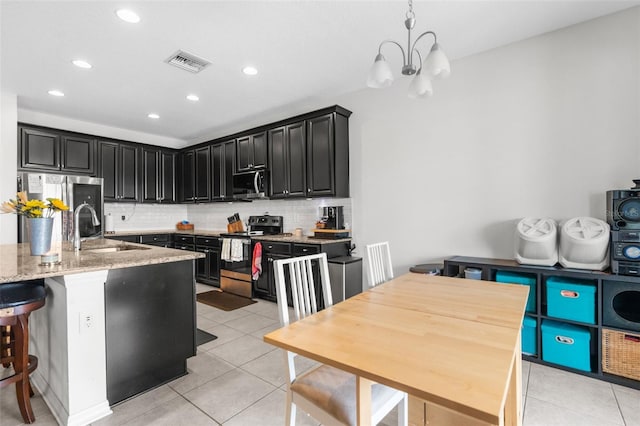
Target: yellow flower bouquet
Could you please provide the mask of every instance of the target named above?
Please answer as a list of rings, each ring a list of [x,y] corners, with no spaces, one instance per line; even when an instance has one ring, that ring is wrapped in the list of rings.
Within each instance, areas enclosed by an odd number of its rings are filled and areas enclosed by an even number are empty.
[[[59,199],[55,198],[47,198],[46,203],[45,201],[36,199],[28,200],[26,192],[17,192],[17,198],[3,203],[0,206],[0,210],[4,213],[13,213],[24,216],[28,218],[51,218],[58,211],[66,211],[70,208]]]

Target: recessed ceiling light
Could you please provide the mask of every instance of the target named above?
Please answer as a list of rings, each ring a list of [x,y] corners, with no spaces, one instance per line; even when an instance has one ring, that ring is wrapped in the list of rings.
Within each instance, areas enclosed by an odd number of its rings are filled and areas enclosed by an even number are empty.
[[[134,12],[130,10],[126,9],[120,9],[116,11],[117,16],[122,20],[129,23],[136,23],[140,22],[140,17]]]
[[[76,59],[77,60],[73,60],[72,63],[79,68],[88,69],[92,68],[92,65],[85,61],[84,60]]]
[[[245,75],[255,75],[259,72],[258,71],[255,67],[249,66],[247,66],[243,68],[242,71]]]
[[[56,90],[49,90],[48,93],[49,94],[53,96],[62,97],[64,96],[64,93],[62,91]]]
[[[158,119],[161,117],[158,114],[154,113],[149,113],[148,116],[149,118],[154,119]]]
[[[190,94],[186,96],[186,100],[187,99],[194,102],[199,101],[199,97],[197,95],[193,94]]]

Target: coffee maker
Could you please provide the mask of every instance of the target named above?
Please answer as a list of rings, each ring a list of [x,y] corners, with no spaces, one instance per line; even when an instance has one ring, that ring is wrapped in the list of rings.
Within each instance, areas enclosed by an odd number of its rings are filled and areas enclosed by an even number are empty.
[[[325,229],[344,229],[344,223],[343,206],[332,206],[328,207],[323,207],[323,220],[325,224]]]

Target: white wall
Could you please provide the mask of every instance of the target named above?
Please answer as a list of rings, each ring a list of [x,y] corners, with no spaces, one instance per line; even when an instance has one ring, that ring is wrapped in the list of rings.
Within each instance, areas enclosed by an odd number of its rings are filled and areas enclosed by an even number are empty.
[[[407,79],[397,79],[392,88],[381,90],[369,89],[337,99],[337,103],[355,112],[350,119],[351,163],[354,235],[360,247],[376,241],[390,241],[396,274],[404,272],[413,264],[439,260],[454,255],[513,258],[513,229],[519,219],[526,216],[551,217],[560,220],[578,216],[590,216],[605,219],[605,190],[631,187],[632,179],[640,177],[638,168],[640,135],[639,128],[639,8],[626,11],[452,62],[452,77],[434,83],[434,96],[426,100],[411,100],[406,97]],[[446,40],[440,42],[446,50]]]
[[[0,150],[2,153],[0,156],[0,203],[11,199],[15,199],[16,194],[17,160],[17,98],[15,94],[2,91],[0,98]],[[0,214],[0,244],[12,244],[17,242],[17,217],[13,214]]]
[[[90,122],[29,110],[21,108],[18,112],[18,121],[25,123],[34,124],[59,129],[118,139],[135,142],[180,149],[186,145],[184,141],[179,139],[146,133]]]

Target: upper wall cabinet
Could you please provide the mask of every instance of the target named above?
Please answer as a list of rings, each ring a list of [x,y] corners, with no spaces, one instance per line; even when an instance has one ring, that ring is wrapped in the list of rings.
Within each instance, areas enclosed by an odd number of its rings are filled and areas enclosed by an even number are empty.
[[[77,174],[95,174],[96,139],[86,135],[82,135],[59,131],[51,129],[19,125],[19,168],[24,169],[50,171],[62,171]]]
[[[307,166],[306,175],[307,191],[305,195],[309,197],[329,196],[344,197],[349,197],[349,157],[348,118],[336,112],[309,119],[306,121],[307,139]]]
[[[141,169],[140,164],[140,149],[138,145],[133,144],[105,141],[99,141],[99,167],[98,176],[103,178],[103,192],[105,201],[125,202],[135,202],[140,201],[140,190],[141,186],[140,173]]]
[[[233,194],[232,178],[235,171],[236,153],[236,140],[230,140],[225,142],[211,145],[211,175],[212,179],[211,190],[211,201],[225,201],[233,198]]]
[[[181,186],[182,188],[180,198],[181,202],[206,202],[210,200],[211,170],[211,162],[210,147],[206,146],[192,150],[184,151],[180,156],[180,171],[179,175],[182,182]]]
[[[270,198],[304,197],[306,193],[306,146],[305,123],[299,122],[271,129],[268,134],[269,138],[270,188]]]
[[[335,111],[316,116],[307,116],[304,121],[290,124],[269,130],[269,156],[271,187],[270,198],[307,197],[349,197],[349,155],[348,118],[351,113],[336,106]]]
[[[151,203],[172,203],[176,201],[175,182],[176,154],[172,152],[150,147],[142,147],[142,202]]]
[[[237,172],[249,171],[254,169],[267,167],[267,133],[263,131],[257,133],[245,136],[239,137],[236,142],[237,146]]]

